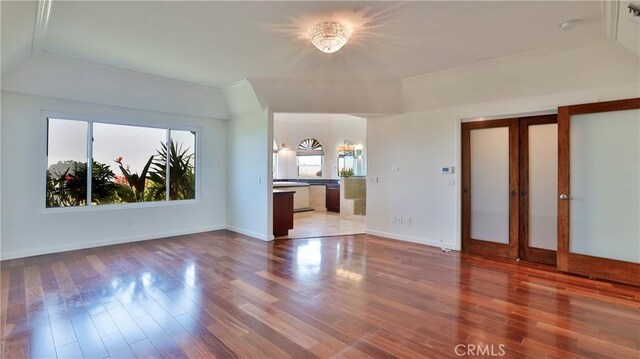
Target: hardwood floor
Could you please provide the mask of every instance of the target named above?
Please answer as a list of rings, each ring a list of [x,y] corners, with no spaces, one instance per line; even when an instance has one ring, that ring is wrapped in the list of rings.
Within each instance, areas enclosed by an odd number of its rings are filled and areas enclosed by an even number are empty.
[[[106,357],[116,358],[147,357],[349,358],[374,357],[453,358],[477,353],[479,347],[510,358],[562,358],[583,357],[638,358],[640,354],[640,288],[556,273],[542,267],[458,253],[444,253],[436,248],[364,235],[305,240],[286,240],[267,243],[226,231],[206,233],[1,262],[1,329],[3,358]]]

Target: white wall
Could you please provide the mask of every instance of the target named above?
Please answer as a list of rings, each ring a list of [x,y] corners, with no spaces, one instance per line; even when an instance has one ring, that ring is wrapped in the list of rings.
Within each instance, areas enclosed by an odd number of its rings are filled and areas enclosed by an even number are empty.
[[[227,90],[226,96],[232,118],[228,124],[227,209],[227,228],[233,231],[264,240],[273,240],[272,229],[272,185],[271,176],[273,125],[273,115],[269,109],[262,109],[257,101],[250,85],[246,82]]]
[[[345,139],[364,144],[365,157],[366,155],[366,119],[350,115],[336,114],[289,114],[275,113],[274,118],[274,138],[280,147],[284,142],[291,151],[282,151],[278,152],[277,178],[284,179],[297,179],[297,164],[295,152],[299,143],[303,140],[310,137],[316,138],[324,147],[323,178],[338,179],[337,157],[338,159],[337,147],[344,144]]]
[[[598,40],[493,62],[406,80],[404,84],[405,114],[368,119],[368,142],[367,233],[439,246],[442,240],[449,247],[460,249],[460,121],[465,118],[522,114],[544,111],[553,111],[561,105],[627,98],[640,96],[640,61],[635,55],[613,41]],[[411,217],[411,225],[391,223],[394,216]],[[442,175],[439,168],[446,165],[455,165],[455,175]],[[378,184],[372,182],[377,176]]]
[[[619,42],[637,56],[640,56],[640,20],[638,17],[634,17],[629,11],[628,7],[630,3],[638,3],[634,1],[623,0],[619,2],[617,18],[617,30],[615,36]]]
[[[226,173],[226,153],[227,121],[210,118],[138,110],[30,95],[3,92],[1,115],[2,174],[1,185],[2,206],[1,259],[6,259],[53,252],[212,230],[226,228]],[[144,124],[193,126],[201,128],[200,169],[199,177],[201,192],[199,202],[187,204],[175,204],[145,208],[128,208],[108,209],[102,208],[68,209],[44,211],[44,187],[46,138],[46,122],[43,111],[127,121],[133,124]]]

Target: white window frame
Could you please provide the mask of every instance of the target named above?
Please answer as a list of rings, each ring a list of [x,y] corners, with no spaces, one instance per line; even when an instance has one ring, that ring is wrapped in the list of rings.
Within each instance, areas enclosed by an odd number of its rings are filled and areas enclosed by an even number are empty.
[[[43,122],[43,142],[44,146],[41,158],[41,185],[38,192],[40,197],[40,213],[50,213],[117,210],[141,208],[148,208],[195,204],[200,203],[201,191],[201,158],[202,128],[197,126],[188,126],[172,123],[152,123],[148,121],[135,121],[96,116],[92,116],[46,111],[41,111]],[[87,204],[83,206],[63,207],[46,207],[46,193],[48,162],[48,119],[54,119],[87,122],[87,170],[91,169],[93,161],[93,146],[92,135],[94,123],[153,128],[166,130],[166,144],[169,143],[171,131],[190,131],[195,133],[195,161],[194,165],[196,178],[195,199],[169,200],[169,186],[167,186],[165,200],[161,201],[126,203],[119,203],[99,205],[91,205],[91,196],[90,175],[87,176]],[[167,167],[167,175],[170,172]],[[170,180],[168,175],[166,181]],[[166,165],[169,167],[169,160]]]
[[[298,146],[296,148],[296,179],[319,179],[326,178],[324,173],[325,157],[324,146],[320,140],[313,136],[307,136],[298,142]],[[318,176],[308,177],[300,177],[300,165],[299,161],[300,157],[307,157],[307,156],[311,157],[314,156],[320,156],[320,170],[323,176],[317,177]],[[312,150],[307,151],[307,153],[303,155],[299,155],[299,148],[302,143],[307,140],[314,140],[320,145],[321,149],[316,151]],[[317,152],[319,153],[312,153]]]

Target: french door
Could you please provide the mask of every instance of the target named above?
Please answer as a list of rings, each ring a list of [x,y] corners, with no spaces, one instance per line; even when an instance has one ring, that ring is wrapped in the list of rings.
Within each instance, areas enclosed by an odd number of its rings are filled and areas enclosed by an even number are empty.
[[[558,268],[563,271],[640,285],[640,98],[562,107],[558,108],[559,144],[558,211]]]
[[[515,258],[552,265],[556,265],[557,230],[557,121],[554,115],[462,123],[462,240],[463,250],[474,253]]]
[[[520,174],[519,178],[520,194],[520,202],[519,213],[520,217],[519,246],[519,257],[524,260],[556,266],[557,234],[557,186],[558,152],[558,128],[556,115],[541,116],[521,118],[519,122],[520,128]]]
[[[515,258],[518,254],[519,210],[519,160],[518,156],[519,138],[518,120],[514,118],[488,121],[462,123],[462,242],[463,250],[479,254],[492,255]]]

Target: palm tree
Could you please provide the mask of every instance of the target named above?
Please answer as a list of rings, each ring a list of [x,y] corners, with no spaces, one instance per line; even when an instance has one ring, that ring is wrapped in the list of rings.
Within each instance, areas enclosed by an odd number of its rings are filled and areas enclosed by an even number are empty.
[[[169,195],[171,200],[191,199],[195,199],[195,158],[189,147],[184,148],[182,144],[177,144],[171,140],[170,144],[169,165],[170,182],[169,185]],[[150,191],[149,196],[155,200],[162,200],[166,191],[166,178],[167,148],[166,144],[161,143],[161,149],[157,151],[156,159],[152,162],[152,168],[149,177],[154,183]]]

